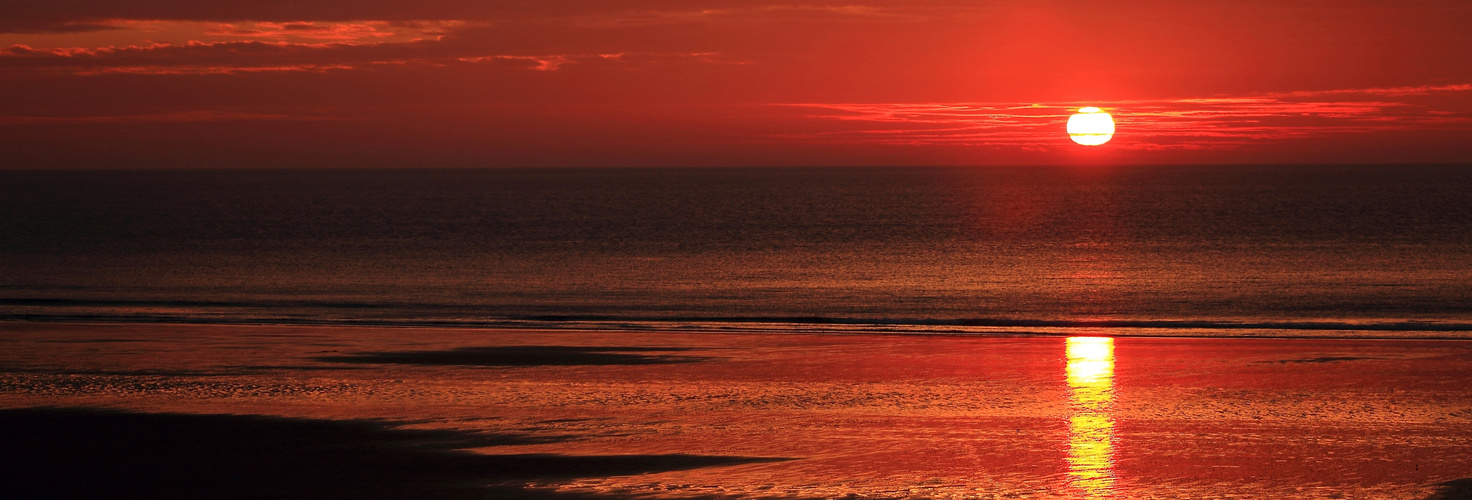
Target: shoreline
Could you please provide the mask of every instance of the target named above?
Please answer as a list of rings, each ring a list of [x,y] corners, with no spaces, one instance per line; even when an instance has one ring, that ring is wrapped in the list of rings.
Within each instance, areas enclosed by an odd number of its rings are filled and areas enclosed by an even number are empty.
[[[791,323],[748,321],[731,324],[715,322],[704,328],[680,320],[658,321],[636,327],[626,324],[612,326],[599,322],[535,323],[503,322],[485,323],[418,321],[297,320],[244,321],[224,319],[212,321],[196,318],[139,320],[77,320],[73,318],[0,318],[0,324],[41,325],[148,325],[335,328],[375,328],[406,330],[420,329],[618,333],[654,333],[689,334],[885,336],[982,338],[1093,336],[1123,338],[1159,338],[1327,340],[1402,340],[1472,341],[1472,331],[1458,329],[1422,330],[1299,328],[1279,329],[1244,327],[1181,328],[1141,326],[1102,326],[1095,324],[1042,327],[990,327],[986,330],[916,329],[897,328],[893,325],[856,323],[827,325],[846,328],[814,328],[818,323]],[[1373,332],[1423,332],[1429,335],[1380,335]],[[1450,333],[1466,333],[1455,337]]]

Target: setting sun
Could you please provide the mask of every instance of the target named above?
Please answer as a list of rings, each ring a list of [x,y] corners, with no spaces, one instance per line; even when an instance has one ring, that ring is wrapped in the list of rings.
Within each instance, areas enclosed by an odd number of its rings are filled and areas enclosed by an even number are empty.
[[[1472,500],[1472,100],[1472,0],[1113,1],[967,0],[0,0],[0,422],[0,499],[165,498],[516,498],[540,500],[923,498]]]
[[[1077,113],[1071,116],[1067,123],[1067,130],[1072,140],[1080,145],[1091,146],[1098,146],[1110,141],[1115,131],[1115,125],[1111,115],[1097,107],[1083,107]]]

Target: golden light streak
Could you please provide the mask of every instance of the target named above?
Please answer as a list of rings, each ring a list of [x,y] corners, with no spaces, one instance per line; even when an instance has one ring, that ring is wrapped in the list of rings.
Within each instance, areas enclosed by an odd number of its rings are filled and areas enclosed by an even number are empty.
[[[1070,417],[1069,477],[1072,485],[1089,497],[1107,497],[1113,495],[1115,475],[1113,468],[1113,433],[1114,425],[1110,411],[1113,399],[1114,348],[1113,339],[1105,337],[1069,337],[1066,342],[1067,365],[1066,372],[1071,404],[1075,413]]]

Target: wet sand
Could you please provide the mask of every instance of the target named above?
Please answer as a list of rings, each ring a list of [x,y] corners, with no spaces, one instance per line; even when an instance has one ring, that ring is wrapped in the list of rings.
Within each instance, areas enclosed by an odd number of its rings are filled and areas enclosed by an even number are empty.
[[[1393,340],[791,335],[174,325],[0,324],[0,433],[6,448],[0,481],[7,498],[620,498],[633,497],[796,498],[860,497],[1001,498],[1472,498],[1472,341]]]

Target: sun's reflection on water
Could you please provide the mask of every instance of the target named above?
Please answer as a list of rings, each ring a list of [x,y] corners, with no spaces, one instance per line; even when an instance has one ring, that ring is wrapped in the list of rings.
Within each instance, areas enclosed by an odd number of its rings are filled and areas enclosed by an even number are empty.
[[[1115,479],[1113,464],[1113,438],[1114,424],[1110,412],[1113,398],[1114,350],[1113,338],[1104,337],[1069,337],[1066,344],[1067,364],[1066,373],[1073,413],[1070,419],[1069,476],[1072,485],[1089,497],[1105,497],[1112,495]]]

